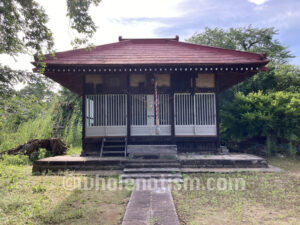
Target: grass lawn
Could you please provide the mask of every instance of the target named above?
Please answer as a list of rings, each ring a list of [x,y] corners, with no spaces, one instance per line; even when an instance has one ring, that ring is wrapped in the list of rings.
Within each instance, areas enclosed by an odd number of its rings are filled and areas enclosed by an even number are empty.
[[[15,165],[5,165],[0,160],[0,224],[11,224],[13,225],[22,224],[103,224],[112,225],[121,223],[130,194],[127,189],[111,191],[96,190],[95,188],[91,190],[85,191],[78,189],[70,190],[66,190],[63,185],[64,176],[49,175],[35,176],[31,174],[32,167],[28,165],[19,166]]]
[[[215,182],[219,178],[224,178],[228,181],[235,178],[242,178],[245,182],[245,189],[219,190],[216,188],[212,190],[203,189],[199,190],[173,190],[173,196],[179,217],[182,224],[262,224],[299,224],[300,218],[300,159],[293,160],[282,158],[284,159],[271,158],[269,160],[270,164],[284,169],[283,173],[244,173],[222,174],[198,174],[189,176],[199,178],[202,184],[206,185],[209,179],[213,179]],[[211,184],[217,184],[217,182]]]
[[[270,158],[269,163],[285,170],[280,173],[243,173],[221,174],[199,174],[189,175],[193,178],[199,178],[204,188],[209,179],[215,179],[222,178],[226,180],[237,178],[242,178],[245,182],[245,189],[215,190],[196,190],[173,190],[173,196],[181,224],[280,224],[299,224],[300,218],[300,158],[294,160],[283,158]],[[32,175],[30,165],[22,165],[22,159],[12,157],[0,162],[0,224],[102,224],[112,225],[121,223],[131,192],[125,188],[113,191],[90,189],[92,190],[70,189],[64,188],[64,180],[67,176],[47,175]],[[71,148],[67,154],[80,154],[81,148]],[[78,178],[83,179],[83,177],[77,176]],[[95,179],[91,177],[87,179]]]

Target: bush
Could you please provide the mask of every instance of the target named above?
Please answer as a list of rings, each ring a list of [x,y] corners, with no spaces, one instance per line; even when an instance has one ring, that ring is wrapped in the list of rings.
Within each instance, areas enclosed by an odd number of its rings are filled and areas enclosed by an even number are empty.
[[[256,138],[259,139],[264,138],[265,140],[267,153],[272,154],[276,153],[276,143],[299,143],[300,139],[300,93],[276,92],[269,94],[264,94],[261,92],[247,94],[246,95],[239,93],[235,95],[233,100],[222,104],[223,106],[220,111],[221,122],[220,127],[221,134],[224,141],[245,142]],[[295,152],[295,149],[291,147],[291,152]]]
[[[27,165],[31,162],[30,161],[29,159],[28,156],[24,155],[11,155],[4,154],[4,155],[0,157],[2,157],[1,162],[2,163],[4,164],[2,165]]]

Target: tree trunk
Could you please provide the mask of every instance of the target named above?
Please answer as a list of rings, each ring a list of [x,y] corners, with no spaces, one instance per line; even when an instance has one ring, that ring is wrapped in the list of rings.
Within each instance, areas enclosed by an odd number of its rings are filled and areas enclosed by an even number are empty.
[[[56,138],[50,138],[48,139],[33,139],[24,144],[20,145],[15,148],[0,153],[0,155],[4,154],[15,155],[19,154],[28,155],[31,159],[31,157],[33,153],[38,153],[40,148],[45,148],[50,154],[54,156],[59,155],[63,155],[67,152],[67,147],[65,143],[63,143],[60,139]]]

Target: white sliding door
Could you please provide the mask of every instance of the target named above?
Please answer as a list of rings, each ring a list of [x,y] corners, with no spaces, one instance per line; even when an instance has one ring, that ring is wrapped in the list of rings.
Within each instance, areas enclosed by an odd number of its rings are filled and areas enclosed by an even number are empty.
[[[158,131],[155,122],[155,112],[156,108],[155,104],[154,95],[142,95],[139,94],[131,96],[131,136],[141,136],[164,135],[171,135],[170,112],[169,95],[165,94],[158,94],[158,108],[159,122]]]
[[[182,136],[209,136],[217,134],[216,129],[216,108],[215,93],[196,93],[194,96],[189,93],[176,93],[174,96],[174,107],[175,135]]]
[[[86,137],[107,136],[127,136],[127,95],[123,94],[109,94],[105,95],[86,95]]]

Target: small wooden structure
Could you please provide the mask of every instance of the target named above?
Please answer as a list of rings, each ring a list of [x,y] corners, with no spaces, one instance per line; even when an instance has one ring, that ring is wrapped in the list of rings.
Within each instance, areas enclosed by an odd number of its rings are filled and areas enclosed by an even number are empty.
[[[228,88],[265,69],[268,62],[265,54],[259,54],[179,42],[178,37],[166,39],[127,39],[119,38],[119,42],[98,46],[89,51],[82,49],[56,53],[55,59],[48,55],[44,61],[47,66],[44,74],[65,87],[82,96],[82,118],[83,124],[82,139],[83,155],[100,155],[113,153],[113,149],[123,146],[123,150],[115,153],[126,153],[127,145],[176,145],[179,152],[218,153],[220,145],[218,106],[218,94]]]

